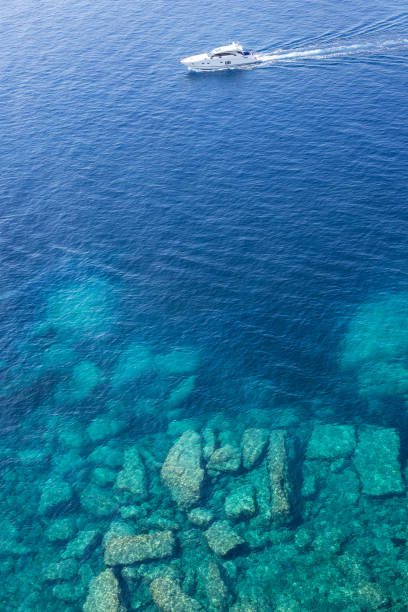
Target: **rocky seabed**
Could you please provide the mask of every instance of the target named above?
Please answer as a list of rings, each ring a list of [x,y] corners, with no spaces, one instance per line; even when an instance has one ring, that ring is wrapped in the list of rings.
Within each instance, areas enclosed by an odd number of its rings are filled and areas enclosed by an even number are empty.
[[[190,346],[154,346],[132,337],[117,351],[110,352],[111,330],[119,323],[112,288],[101,278],[50,291],[42,320],[24,330],[25,339],[14,348],[20,360],[1,365],[6,372],[2,394],[9,405],[15,396],[25,408],[24,417],[3,431],[0,452],[2,470],[0,540],[1,603],[4,610],[51,612],[187,611],[196,610],[246,612],[365,611],[381,609],[408,610],[408,519],[406,454],[404,448],[408,333],[406,296],[392,295],[361,305],[350,320],[339,355],[341,370],[350,372],[355,397],[365,400],[367,407],[339,420],[339,404],[318,398],[306,406],[279,405],[267,380],[245,379],[241,396],[224,375],[230,405],[205,406],[205,393],[197,402],[197,388],[206,389],[200,362],[200,351]],[[398,399],[401,424],[395,418]]]
[[[9,610],[83,610],[90,612],[230,610],[234,612],[324,610],[406,610],[408,594],[405,585],[408,574],[408,530],[405,476],[400,464],[400,437],[394,428],[317,423],[295,427],[247,427],[218,414],[204,423],[192,418],[169,423],[167,432],[141,436],[134,443],[123,447],[118,423],[109,415],[97,417],[86,429],[61,429],[54,458],[44,450],[20,451],[19,460],[3,469],[3,479],[8,485],[8,518],[1,523],[0,568],[4,578],[2,605]],[[39,472],[44,477],[35,494],[29,479],[38,481]]]

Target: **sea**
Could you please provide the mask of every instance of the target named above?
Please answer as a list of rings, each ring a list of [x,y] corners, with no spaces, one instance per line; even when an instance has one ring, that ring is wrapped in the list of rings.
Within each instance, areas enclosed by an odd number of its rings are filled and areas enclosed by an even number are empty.
[[[348,612],[408,609],[408,10],[404,1],[327,0],[166,2],[159,0],[21,0],[2,3],[0,10],[0,265],[0,602],[3,610],[23,612],[227,611],[238,612]],[[266,57],[259,66],[208,73],[188,72],[178,60],[233,41]]]

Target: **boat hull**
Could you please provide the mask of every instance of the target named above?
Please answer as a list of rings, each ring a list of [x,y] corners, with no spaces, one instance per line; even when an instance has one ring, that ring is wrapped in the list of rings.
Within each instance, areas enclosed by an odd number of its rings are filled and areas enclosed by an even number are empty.
[[[207,55],[195,56],[181,60],[181,63],[185,65],[189,71],[202,72],[206,72],[224,70],[228,70],[247,67],[261,63],[261,59],[257,56],[252,54],[244,58],[237,58],[231,57],[227,59],[211,58]]]

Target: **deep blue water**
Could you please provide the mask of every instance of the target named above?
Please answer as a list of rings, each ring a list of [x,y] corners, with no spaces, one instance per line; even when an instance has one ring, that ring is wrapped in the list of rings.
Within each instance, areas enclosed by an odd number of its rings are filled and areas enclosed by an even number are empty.
[[[30,447],[41,429],[53,429],[43,415],[73,415],[85,428],[111,398],[122,400],[128,413],[140,397],[153,394],[151,379],[113,391],[108,383],[118,355],[131,342],[147,343],[157,355],[182,345],[200,352],[200,369],[191,401],[179,414],[179,418],[222,410],[232,415],[268,405],[279,413],[289,406],[300,409],[299,428],[314,418],[397,427],[405,441],[405,391],[362,393],[354,372],[341,367],[341,357],[349,322],[361,305],[408,292],[407,240],[408,128],[407,118],[408,15],[402,2],[342,2],[288,0],[284,3],[175,2],[30,1],[2,5],[0,27],[1,232],[0,329],[3,391],[1,418],[5,449]],[[265,53],[300,53],[255,69],[203,74],[187,73],[178,59],[234,40]],[[101,321],[72,330],[32,332],[47,319],[47,302],[64,298],[67,288],[103,283]],[[92,360],[102,374],[98,384],[84,399],[57,401],[55,393],[72,374],[72,363],[35,374],[42,361],[45,349],[66,333],[80,360]],[[135,432],[160,432],[168,427],[164,408],[135,423]],[[405,363],[408,343],[391,359]],[[18,497],[3,514],[13,519]],[[31,416],[42,406],[42,419]],[[60,601],[55,609],[72,609]],[[324,418],[316,403],[327,409]],[[301,53],[320,49],[314,56]]]

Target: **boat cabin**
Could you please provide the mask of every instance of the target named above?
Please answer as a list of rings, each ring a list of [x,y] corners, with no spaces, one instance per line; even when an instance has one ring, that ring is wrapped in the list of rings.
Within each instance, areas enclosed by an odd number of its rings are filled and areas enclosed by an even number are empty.
[[[250,51],[245,51],[241,45],[237,43],[232,43],[232,44],[221,47],[214,49],[208,54],[210,58],[219,58],[231,56],[237,56],[241,55],[242,56],[250,55]]]

